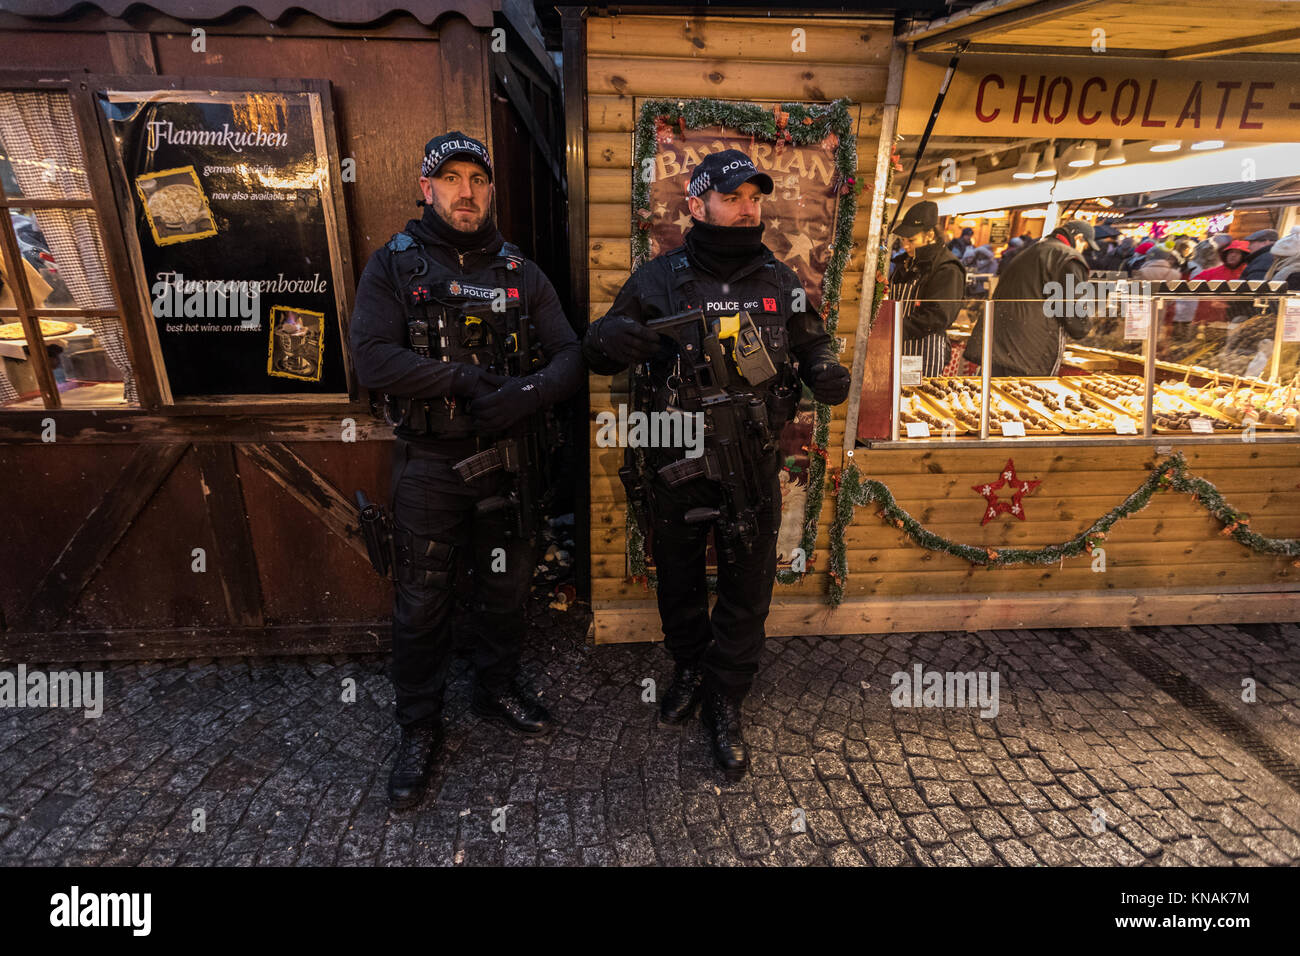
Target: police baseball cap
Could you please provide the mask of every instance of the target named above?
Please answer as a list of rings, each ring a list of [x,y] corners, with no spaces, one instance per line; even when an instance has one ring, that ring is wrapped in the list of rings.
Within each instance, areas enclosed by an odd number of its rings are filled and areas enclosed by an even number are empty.
[[[486,146],[481,142],[457,130],[453,130],[432,139],[426,144],[424,155],[421,165],[421,177],[431,177],[448,161],[459,158],[474,162],[483,167],[490,181],[492,181],[492,165]]]
[[[701,160],[692,173],[686,193],[687,197],[698,197],[710,188],[723,193],[733,192],[746,182],[755,181],[763,194],[772,194],[774,187],[773,179],[766,174],[758,171],[751,159],[738,149],[728,149],[717,153],[709,154]]]
[[[916,203],[906,211],[902,219],[893,229],[893,233],[903,238],[909,239],[920,232],[937,228],[938,220],[938,205],[931,201],[922,201]]]

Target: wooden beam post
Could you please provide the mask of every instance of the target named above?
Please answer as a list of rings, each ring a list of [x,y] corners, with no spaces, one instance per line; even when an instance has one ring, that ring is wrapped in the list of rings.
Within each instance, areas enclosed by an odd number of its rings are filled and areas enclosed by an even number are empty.
[[[194,445],[201,476],[201,487],[212,533],[212,543],[218,572],[232,626],[259,627],[263,625],[262,594],[256,556],[248,524],[248,518],[232,445],[228,443],[200,442]]]
[[[851,368],[851,383],[844,432],[841,465],[846,467],[853,462],[859,414],[859,398],[864,382],[869,327],[874,319],[873,309],[879,250],[883,239],[882,234],[886,191],[895,139],[906,56],[904,44],[895,42],[890,61],[889,76],[876,155],[875,176],[869,213],[869,226],[861,291],[859,297],[859,312],[854,341],[854,353]]]

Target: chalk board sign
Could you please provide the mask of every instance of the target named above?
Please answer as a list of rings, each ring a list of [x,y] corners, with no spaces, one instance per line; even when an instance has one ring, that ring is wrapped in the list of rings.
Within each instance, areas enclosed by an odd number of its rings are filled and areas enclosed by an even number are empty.
[[[1010,222],[1009,218],[990,220],[990,233],[988,241],[989,245],[996,248],[1007,243],[1010,230]]]
[[[334,200],[321,93],[314,90],[283,90],[273,84],[266,90],[224,91],[207,89],[101,90],[96,96],[118,155],[114,157],[131,203],[139,258],[157,342],[173,398],[230,395],[264,396],[348,392],[340,317],[344,313]]]

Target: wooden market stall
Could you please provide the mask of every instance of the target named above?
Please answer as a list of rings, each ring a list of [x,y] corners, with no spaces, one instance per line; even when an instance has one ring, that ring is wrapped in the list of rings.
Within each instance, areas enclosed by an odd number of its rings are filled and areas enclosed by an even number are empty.
[[[1069,344],[1062,376],[1033,383],[1095,395],[1103,407],[1114,383],[1071,376],[1096,362],[1139,390],[1128,406],[1135,434],[1124,434],[1122,407],[1103,429],[1076,428],[1025,438],[970,435],[908,440],[898,407],[919,390],[899,387],[888,310],[883,310],[863,351],[867,374],[856,430],[862,442],[840,488],[845,525],[841,560],[843,604],[820,623],[836,631],[1290,621],[1300,612],[1300,435],[1293,416],[1263,417],[1257,430],[1232,406],[1208,406],[1215,393],[1248,385],[1252,401],[1293,401],[1299,331],[1285,332],[1285,288],[1219,289],[1230,310],[1251,317],[1238,328],[1208,328],[1210,345],[1169,341],[1168,313],[1192,287],[1156,284],[1130,336],[1124,323],[1096,321],[1085,340]],[[898,133],[915,143],[925,127],[941,78],[957,56],[957,67],[934,132],[940,136],[1065,143],[1176,139],[1212,150],[1225,145],[1262,158],[1264,144],[1284,158],[1300,134],[1291,111],[1300,94],[1294,78],[1299,46],[1291,34],[1266,29],[1283,4],[1253,3],[1251,18],[1224,18],[1214,4],[1195,2],[1167,9],[1103,1],[1099,3],[990,3],[904,32],[900,39],[909,47]],[[1252,376],[1222,357],[1199,359],[1215,367],[1186,364],[1188,355],[1210,356],[1247,329],[1277,339]],[[1164,411],[1198,385],[1190,415],[1218,437]],[[1015,478],[993,499],[983,495],[1010,467]],[[993,500],[1022,511],[982,518]],[[1015,482],[1029,483],[1023,501],[1009,497]],[[1156,406],[1146,416],[1142,385]],[[1158,177],[1140,190],[1168,189]]]
[[[566,273],[558,70],[544,48],[530,7],[512,0],[426,0],[395,8],[381,0],[349,4],[249,5],[160,0],[149,5],[14,2],[0,12],[0,170],[0,251],[11,268],[28,247],[27,219],[43,227],[64,292],[60,299],[33,281],[0,317],[23,332],[5,355],[8,393],[0,393],[0,482],[5,498],[6,546],[0,559],[0,657],[33,660],[332,651],[383,647],[387,640],[392,588],[370,569],[357,528],[353,489],[387,499],[391,428],[375,418],[349,367],[346,332],[353,289],[367,257],[418,212],[416,175],[425,140],[452,127],[484,140],[494,154],[502,231],[554,276]],[[157,316],[154,280],[163,269],[222,269],[214,254],[181,256],[192,238],[209,242],[216,221],[245,230],[220,255],[248,257],[248,269],[305,269],[280,276],[281,302],[303,309],[268,342],[266,324],[246,351],[179,347]],[[216,116],[218,135],[247,135],[234,167],[191,167],[134,177],[129,148],[152,150],[187,142],[180,120],[150,122],[147,147],[132,139],[134,118],[155,104],[197,104],[188,116]],[[232,202],[221,208],[221,178],[244,161],[260,163],[261,219],[240,220]],[[172,221],[146,191],[164,185],[212,203]],[[257,150],[299,128],[307,132],[291,166],[277,168]],[[57,337],[63,323],[94,332],[95,358],[81,357]],[[38,319],[51,338],[36,349]]]
[[[571,12],[566,21],[566,84],[570,97],[585,89],[585,122],[568,106],[571,213],[575,295],[592,321],[605,313],[631,269],[635,212],[633,208],[635,133],[641,104],[648,98],[687,102],[700,99],[759,104],[822,103],[846,99],[855,113],[856,180],[869,186],[876,178],[882,147],[891,69],[896,82],[902,60],[893,54],[893,17],[704,17],[673,15],[622,16],[596,9],[584,17]],[[630,575],[624,493],[616,473],[622,462],[622,449],[596,447],[594,414],[626,402],[626,377],[590,377],[593,442],[590,447],[591,593],[597,641],[658,639],[660,631],[652,593]],[[881,200],[871,188],[860,191],[852,233],[854,247],[843,272],[837,331],[845,361],[854,351],[861,316],[871,308],[871,283],[864,303],[860,292],[867,267],[866,249],[876,244]],[[770,633],[790,633],[802,630],[795,598],[805,598],[816,608],[827,588],[824,560],[816,562],[799,584],[779,585]],[[842,458],[845,405],[830,415],[826,453],[832,463]],[[823,506],[817,529],[817,553],[824,553],[832,508]],[[760,169],[776,161],[770,150],[759,158]],[[579,183],[585,183],[586,201],[579,210]]]
[[[1178,12],[1116,3],[1009,2],[985,4],[905,30],[893,44],[886,23],[836,24],[841,42],[809,43],[807,59],[789,53],[790,22],[715,18],[594,16],[570,21],[570,43],[586,47],[587,134],[576,141],[570,112],[570,179],[587,170],[587,269],[574,281],[592,319],[601,316],[628,273],[638,227],[633,177],[639,97],[810,100],[847,96],[876,119],[858,134],[858,171],[871,188],[859,197],[851,268],[844,272],[838,330],[854,369],[854,393],[830,418],[824,501],[808,570],[777,584],[767,630],[772,635],[1032,627],[1294,620],[1300,611],[1300,435],[1294,427],[1224,428],[1217,437],[1151,425],[1138,413],[1135,434],[965,435],[954,441],[909,439],[895,432],[895,367],[890,321],[877,321],[876,259],[894,166],[889,157],[895,134],[919,137],[954,51],[965,49],[936,130],[951,135],[1036,139],[1056,136],[1153,138],[1152,129],[1177,126],[1197,77],[1225,78],[1239,94],[1231,109],[1203,106],[1224,139],[1271,143],[1300,141],[1288,105],[1299,101],[1293,35],[1211,13],[1211,4],[1192,3]],[[596,447],[594,421],[591,455],[591,591],[597,642],[656,640],[661,634],[653,597],[630,545],[618,470],[621,451]],[[1034,104],[1059,75],[1071,86],[1142,92],[1136,107],[1060,116],[1061,80],[1050,111]],[[618,376],[590,379],[591,415],[626,400]],[[1110,55],[1084,68],[1058,58],[1088,54],[1098,22],[1106,24]],[[1009,468],[1022,491],[1003,514],[986,492]],[[1150,389],[1173,375],[1189,386],[1221,383],[1153,361]],[[1267,307],[1281,337],[1285,303],[1275,295]],[[1284,373],[1300,372],[1278,342]],[[1142,326],[1152,345],[1160,323]],[[1116,368],[1143,377],[1138,365]],[[992,500],[995,520],[982,520]]]

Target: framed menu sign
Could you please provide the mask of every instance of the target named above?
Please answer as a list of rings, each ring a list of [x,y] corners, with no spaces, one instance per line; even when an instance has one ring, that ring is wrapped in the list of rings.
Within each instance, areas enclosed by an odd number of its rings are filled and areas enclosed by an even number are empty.
[[[148,323],[173,397],[260,396],[350,392],[343,344],[351,281],[340,236],[344,213],[339,199],[327,83],[320,81],[222,81],[219,88],[191,80],[154,77],[102,83],[96,94],[124,206],[130,203],[134,244],[152,323]]]

